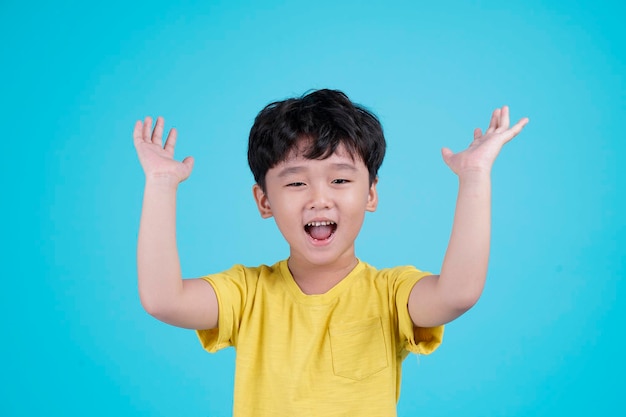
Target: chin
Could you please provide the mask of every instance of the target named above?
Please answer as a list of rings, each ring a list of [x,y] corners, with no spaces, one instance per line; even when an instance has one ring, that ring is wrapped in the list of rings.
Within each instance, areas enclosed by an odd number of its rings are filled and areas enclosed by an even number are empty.
[[[312,265],[320,267],[327,266],[331,266],[335,264],[340,264],[347,260],[351,261],[356,257],[353,250],[348,253],[345,251],[341,253],[337,253],[337,251],[327,247],[325,248],[317,248],[313,251],[307,251],[310,253],[301,253],[297,255],[297,259]]]

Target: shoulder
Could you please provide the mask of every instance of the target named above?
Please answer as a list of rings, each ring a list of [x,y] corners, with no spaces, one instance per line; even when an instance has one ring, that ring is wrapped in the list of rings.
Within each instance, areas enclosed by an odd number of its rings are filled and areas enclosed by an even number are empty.
[[[420,270],[411,265],[407,265],[390,267],[379,269],[365,262],[359,262],[363,265],[362,274],[366,275],[377,281],[384,281],[388,283],[394,283],[408,281],[412,281],[416,282],[423,277],[430,275],[432,273]]]
[[[407,302],[409,295],[417,283],[423,278],[432,275],[430,272],[423,271],[411,265],[404,265],[378,269],[366,263],[363,262],[362,272],[363,276],[360,281],[362,285],[366,285],[380,294],[386,294],[392,300],[398,300],[402,303]]]
[[[226,270],[201,277],[210,283],[215,287],[220,287],[224,285],[232,285],[245,287],[249,288],[254,287],[262,280],[271,280],[281,275],[281,270],[286,266],[286,259],[271,265],[248,266],[240,264],[236,264]]]
[[[286,260],[282,260],[272,265],[267,265],[263,264],[256,266],[248,266],[241,264],[235,264],[228,269],[223,271],[206,275],[202,278],[208,278],[224,276],[225,277],[250,277],[252,278],[264,275],[272,275],[280,272],[282,264],[286,263]]]

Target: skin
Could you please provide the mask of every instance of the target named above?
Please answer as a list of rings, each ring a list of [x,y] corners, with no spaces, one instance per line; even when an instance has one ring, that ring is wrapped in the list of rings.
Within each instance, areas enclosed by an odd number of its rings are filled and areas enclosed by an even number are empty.
[[[440,275],[425,277],[414,286],[409,298],[409,312],[414,323],[420,327],[432,327],[450,322],[465,312],[477,302],[483,290],[486,278],[490,246],[491,204],[491,169],[496,158],[504,145],[520,133],[530,119],[524,117],[514,125],[510,127],[509,109],[507,105],[493,111],[489,125],[484,135],[479,127],[474,130],[474,139],[467,149],[456,154],[446,147],[441,150],[444,161],[459,178],[459,187],[451,235],[442,266]]]
[[[201,279],[183,280],[176,243],[175,221],[176,217],[176,193],[178,184],[188,178],[192,170],[194,162],[192,158],[186,158],[181,162],[174,160],[174,152],[177,136],[176,129],[171,129],[164,146],[162,140],[164,122],[162,117],[158,117],[154,129],[151,133],[152,119],[148,116],[144,122],[137,121],[133,135],[135,147],[146,177],[137,251],[139,295],[143,306],[148,313],[160,320],[179,327],[194,329],[207,329],[217,327],[218,311],[216,294],[211,286]]]
[[[351,157],[342,146],[333,155],[323,160],[310,160],[298,155],[302,153],[296,150],[285,161],[267,171],[265,192],[257,184],[252,189],[260,213],[263,218],[274,217],[276,224],[290,246],[289,268],[296,282],[305,294],[320,294],[326,292],[344,278],[357,264],[354,243],[362,225],[366,211],[375,211],[378,201],[375,182],[370,185],[368,169],[360,159]],[[305,225],[312,221],[334,221],[338,226],[328,241],[316,241],[305,231]]]
[[[265,191],[255,184],[253,194],[262,218],[273,217],[290,247],[289,267],[296,282],[305,294],[319,294],[327,291],[343,279],[357,264],[353,243],[363,223],[365,212],[375,210],[378,202],[375,181],[370,184],[367,168],[358,157],[353,158],[340,147],[333,155],[323,160],[307,160],[296,150],[284,161],[267,171]],[[151,133],[152,119],[147,117],[144,122],[137,121],[133,134],[136,150],[146,177],[138,244],[138,280],[141,302],[148,313],[167,323],[184,328],[205,329],[218,327],[217,297],[211,286],[202,279],[182,279],[175,235],[176,195],[177,185],[188,178],[195,162],[189,157],[180,162],[173,159],[177,133],[173,128],[163,144],[163,118],[159,117]],[[504,145],[519,133],[528,122],[527,117],[510,127],[508,106],[494,110],[488,129],[484,133],[479,129],[474,130],[474,139],[467,149],[456,154],[447,148],[442,149],[443,160],[459,178],[459,189],[451,236],[440,274],[425,277],[414,286],[409,297],[409,313],[416,327],[431,327],[447,323],[462,314],[474,305],[482,293],[487,271],[490,241],[491,171],[494,161]],[[337,229],[328,241],[316,242],[305,230],[305,225],[312,221],[336,221]]]

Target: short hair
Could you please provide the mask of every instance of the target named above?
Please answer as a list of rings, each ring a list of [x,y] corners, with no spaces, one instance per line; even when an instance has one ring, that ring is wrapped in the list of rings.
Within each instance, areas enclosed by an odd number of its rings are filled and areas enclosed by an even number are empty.
[[[300,140],[305,139],[311,140],[303,154],[306,159],[324,159],[330,157],[341,144],[352,157],[359,157],[368,168],[370,184],[376,179],[385,154],[386,144],[381,124],[375,115],[362,106],[354,103],[342,92],[337,90],[321,89],[306,93],[303,96],[270,103],[258,114],[250,131],[248,147],[248,162],[256,183],[264,190],[267,171],[288,158],[291,151],[297,147]]]

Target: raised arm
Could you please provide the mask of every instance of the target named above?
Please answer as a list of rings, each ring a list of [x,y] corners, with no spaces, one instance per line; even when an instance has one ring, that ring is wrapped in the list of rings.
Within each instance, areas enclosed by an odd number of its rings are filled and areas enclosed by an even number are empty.
[[[164,119],[158,116],[153,132],[151,118],[147,117],[144,122],[137,121],[133,133],[135,147],[145,174],[145,187],[138,242],[137,257],[139,293],[142,305],[148,313],[160,320],[176,326],[193,329],[207,329],[217,327],[218,312],[216,295],[210,284],[200,279],[182,279],[179,259],[176,242],[176,193],[179,183],[188,178],[193,168],[193,159],[189,157],[180,162],[174,160],[174,152],[177,136],[175,128],[170,131],[164,145],[162,142]]]
[[[528,118],[523,118],[513,126],[509,126],[509,108],[505,106],[493,112],[489,126],[484,135],[480,129],[475,129],[473,141],[467,149],[455,154],[448,148],[442,149],[442,155],[445,162],[459,178],[459,188],[451,236],[439,277],[435,275],[423,278],[413,287],[409,300],[409,312],[415,325],[421,327],[433,327],[452,321],[473,306],[481,295],[486,278],[490,246],[491,202],[491,168],[503,145],[516,136],[528,122]]]

